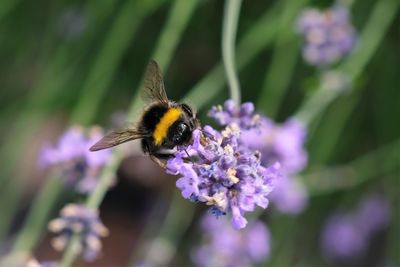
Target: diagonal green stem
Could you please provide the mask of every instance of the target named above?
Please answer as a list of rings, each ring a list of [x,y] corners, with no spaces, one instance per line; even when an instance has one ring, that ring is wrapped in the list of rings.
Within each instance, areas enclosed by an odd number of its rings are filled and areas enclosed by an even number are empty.
[[[366,154],[354,160],[347,164],[309,173],[302,176],[304,182],[312,195],[317,195],[330,193],[339,190],[350,189],[371,179],[377,177],[387,174],[400,169],[400,159],[398,151],[400,151],[400,140],[393,142]]]
[[[52,193],[60,191],[60,185],[51,180],[46,181],[43,189],[39,194],[29,215],[25,224],[18,237],[17,242],[14,247],[13,253],[24,250],[25,251],[31,250],[35,245],[40,235],[41,230],[46,219],[55,201],[45,202],[41,201],[46,195],[50,195],[57,199],[57,196]],[[121,34],[122,30],[120,29],[126,29],[134,24],[138,25],[141,21],[135,19],[133,22],[128,20],[121,21],[117,21],[106,40],[114,38],[119,35],[117,33]],[[34,97],[31,101],[32,105],[40,110],[40,105],[36,103],[43,103],[43,99],[47,99],[50,97],[39,97],[43,94],[47,94],[55,86],[47,86],[44,90],[38,91],[40,94]],[[91,98],[85,98],[86,99],[79,104],[83,106],[90,105],[92,109],[97,109],[99,102],[93,103]],[[144,17],[158,6],[162,2],[157,2],[157,5],[152,3],[145,13],[142,9],[141,13]],[[15,190],[20,189],[21,185],[15,181],[11,181],[10,186],[13,186]],[[39,113],[35,118],[32,113],[28,121],[33,121],[40,120],[41,117]],[[102,92],[97,90],[94,97],[100,101]],[[104,48],[100,53],[100,58],[111,58],[104,56],[104,51],[109,51],[109,49]],[[18,194],[10,197],[16,205],[18,198]],[[63,59],[68,54],[66,51],[62,50]],[[7,226],[9,222],[3,220],[1,225]],[[108,14],[106,11],[99,15],[102,18]],[[83,112],[78,106],[74,114],[78,112]],[[117,48],[109,42],[105,42],[110,46]],[[93,69],[96,70],[102,69],[95,66]],[[121,12],[125,13],[127,9],[122,9]],[[105,63],[100,60],[94,63]],[[111,10],[109,4],[107,4],[108,10]],[[21,123],[26,127],[27,127],[26,123]],[[10,205],[10,201],[4,204]],[[25,122],[25,120],[19,120],[17,121]],[[88,93],[85,89],[83,93]],[[1,229],[5,229],[8,227],[2,227]],[[10,192],[15,193],[12,189]],[[25,235],[29,232],[32,234]],[[36,211],[40,209],[40,213]],[[9,216],[10,220],[13,216]],[[41,204],[37,203],[38,200]],[[25,133],[27,131],[21,131]]]
[[[2,0],[0,6],[0,21],[6,16],[19,4],[20,0]]]
[[[165,69],[171,61],[173,53],[176,48],[181,35],[199,1],[195,1],[175,0],[174,4],[169,15],[168,20],[157,43],[158,44],[153,54],[153,58],[157,60],[160,66],[160,68]],[[138,89],[133,101],[128,114],[128,119],[133,120],[138,117],[142,108],[142,100]],[[91,207],[97,207],[100,203],[108,187],[98,186],[89,199],[87,204]],[[116,156],[112,158],[109,168],[105,168],[99,181],[111,179],[109,174],[113,174],[120,161],[122,155],[116,152]],[[164,46],[163,42],[170,44]]]
[[[69,44],[61,44],[46,65],[39,80],[32,89],[32,92],[21,110],[14,121],[14,124],[5,138],[8,141],[1,147],[0,156],[3,163],[2,174],[0,178],[0,184],[4,182],[6,185],[2,187],[5,193],[1,192],[0,208],[3,212],[0,224],[0,239],[6,234],[14,214],[17,210],[18,203],[24,188],[22,184],[23,180],[19,171],[13,171],[17,162],[21,161],[21,154],[37,135],[43,119],[49,111],[49,106],[53,103],[58,101],[61,89],[71,78],[77,63],[75,60],[71,60],[71,54],[78,58],[82,56],[82,53],[86,53],[90,43],[91,38],[96,31],[89,28],[88,33],[81,42],[79,54],[73,51],[73,45]],[[102,12],[100,14],[92,15],[89,20],[91,25],[97,25],[104,22],[113,9],[113,4],[108,3],[100,8],[97,5],[96,12]]]
[[[276,117],[280,105],[291,80],[298,56],[299,46],[294,28],[294,21],[299,10],[301,9],[308,0],[294,1],[287,0],[283,2],[283,12],[281,13],[278,25],[279,30],[276,39],[270,65],[267,71],[260,95],[257,102],[257,107],[263,111],[267,116]]]
[[[395,16],[399,6],[400,2],[395,0],[383,0],[377,2],[367,23],[360,37],[359,43],[354,52],[337,68],[337,72],[346,74],[348,79],[353,83],[358,80],[377,49]],[[349,104],[341,106],[340,115],[335,118],[335,123],[325,124],[329,129],[329,134],[330,138],[325,140],[323,144],[319,144],[317,149],[314,154],[318,154],[322,162],[327,159],[335,147],[346,122],[351,113],[354,109],[358,99],[350,99],[348,96],[345,102]],[[295,116],[306,124],[311,123],[315,118],[319,114],[324,110],[340,95],[339,91],[330,92],[324,88],[320,86],[316,91],[313,96],[308,99],[299,110]],[[354,95],[359,92],[353,92]]]
[[[238,66],[243,67],[260,52],[266,46],[272,41],[276,30],[272,25],[272,22],[276,13],[277,7],[275,6],[263,15],[260,19],[245,36],[238,46]],[[213,98],[221,89],[224,84],[222,64],[212,70],[188,95],[185,99],[196,99],[195,103],[197,103],[200,107]],[[98,207],[108,187],[110,180],[114,174],[122,158],[122,152],[117,148],[113,153],[111,160],[104,169],[100,178],[100,182],[97,186],[94,193],[88,200],[87,205],[90,207]],[[131,106],[128,117],[134,119],[140,112],[141,106],[141,100],[138,93],[136,95]],[[77,255],[73,251],[74,244],[71,244],[67,249],[63,259],[63,266],[70,266]],[[166,62],[159,62],[161,67],[168,65]],[[157,49],[161,49],[164,47],[160,44]],[[159,54],[156,50],[155,55]],[[208,88],[205,92],[204,88]],[[216,90],[210,90],[214,88]]]
[[[234,100],[236,104],[240,104],[241,100],[240,99],[241,97],[239,81],[236,71],[235,62],[235,46],[237,27],[238,23],[241,4],[242,0],[226,0],[225,2],[223,22],[222,37],[222,55],[226,76],[229,84],[230,94],[230,98]]]
[[[154,238],[146,249],[146,253],[143,262],[144,266],[151,266],[156,267],[169,266],[171,261],[177,250],[177,247],[191,223],[194,215],[195,210],[192,203],[189,202],[182,198],[181,194],[175,190],[166,218],[161,226],[160,230],[156,238]],[[162,255],[158,254],[160,248],[164,249]]]
[[[27,218],[24,223],[22,230],[19,232],[18,237],[14,245],[13,251],[31,251],[34,247],[42,232],[44,224],[45,226],[48,217],[49,217],[51,210],[61,193],[63,188],[62,182],[58,176],[50,176],[47,180],[38,194],[31,208]]]
[[[162,68],[168,66],[171,60],[173,53],[188,22],[199,1],[176,0],[172,8],[167,21],[161,35],[156,49],[154,53],[155,58],[159,63]],[[109,187],[115,174],[115,172],[122,158],[122,151],[117,148],[112,154],[109,162],[105,167],[100,175],[98,184],[92,194],[88,198],[86,204],[89,208],[93,208],[97,209]],[[73,238],[69,244],[64,254],[61,265],[63,267],[71,266],[77,256],[76,245],[80,240],[77,238]],[[129,113],[128,118],[133,119],[138,117],[137,114],[139,113],[141,105],[141,100],[139,96],[138,89],[135,97],[134,98]],[[169,45],[164,46],[162,42],[167,42]]]
[[[279,11],[279,5],[275,4],[271,9],[264,13],[258,21],[253,25],[249,31],[245,33],[243,39],[239,41],[237,49],[237,65],[238,71],[242,69],[264,49],[272,42],[277,30],[274,26],[274,22]],[[205,106],[205,104],[213,100],[221,92],[226,81],[224,78],[224,72],[223,65],[219,63],[198,83],[195,86],[190,92],[183,97],[183,102],[195,103],[198,108]]]
[[[159,6],[164,1],[157,1],[153,0],[145,1],[138,1],[130,0],[125,3],[116,19],[108,37],[105,41],[83,86],[81,95],[78,103],[72,115],[71,122],[86,125],[92,121],[96,114],[97,108],[102,100],[107,89],[117,69],[119,63],[124,54],[127,49],[134,34],[138,28],[140,23],[146,15]]]

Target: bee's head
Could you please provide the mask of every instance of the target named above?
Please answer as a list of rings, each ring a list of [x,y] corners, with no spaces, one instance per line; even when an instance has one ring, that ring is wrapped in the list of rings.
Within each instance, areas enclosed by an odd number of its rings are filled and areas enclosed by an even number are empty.
[[[188,122],[189,124],[190,130],[193,130],[199,127],[200,125],[200,124],[197,118],[196,119],[196,114],[193,110],[189,105],[182,103],[184,104],[180,104],[180,106],[183,111],[187,117]]]

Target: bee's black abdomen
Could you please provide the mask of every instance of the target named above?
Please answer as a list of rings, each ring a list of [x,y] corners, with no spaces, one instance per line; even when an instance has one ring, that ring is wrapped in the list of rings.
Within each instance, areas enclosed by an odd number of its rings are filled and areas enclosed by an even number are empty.
[[[156,126],[159,122],[165,113],[168,111],[169,107],[165,105],[159,104],[158,105],[154,105],[149,108],[144,114],[142,120],[142,127],[146,128],[146,130],[151,131],[151,132],[155,130]]]

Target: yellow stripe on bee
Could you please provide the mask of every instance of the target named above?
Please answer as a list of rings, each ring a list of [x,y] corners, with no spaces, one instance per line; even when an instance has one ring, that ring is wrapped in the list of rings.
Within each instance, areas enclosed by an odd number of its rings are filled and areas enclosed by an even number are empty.
[[[179,108],[170,108],[161,118],[159,122],[157,124],[154,131],[153,136],[154,141],[156,145],[161,145],[163,141],[167,135],[169,127],[176,121],[178,120],[182,112],[183,111]]]

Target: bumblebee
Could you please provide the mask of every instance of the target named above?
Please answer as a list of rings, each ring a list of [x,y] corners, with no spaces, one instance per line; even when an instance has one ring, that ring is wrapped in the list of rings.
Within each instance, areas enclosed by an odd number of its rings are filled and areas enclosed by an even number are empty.
[[[177,146],[187,144],[191,141],[193,131],[200,125],[195,113],[189,105],[185,104],[180,104],[169,100],[166,94],[162,74],[158,65],[153,59],[149,64],[146,71],[144,79],[144,89],[142,93],[142,97],[147,105],[139,121],[136,125],[120,130],[116,130],[111,132],[105,136],[90,148],[91,152],[113,147],[126,142],[137,139],[141,139],[141,144],[143,152],[149,155],[151,159],[161,166],[165,165],[159,160],[171,157],[171,150]]]

